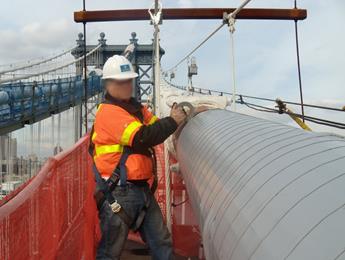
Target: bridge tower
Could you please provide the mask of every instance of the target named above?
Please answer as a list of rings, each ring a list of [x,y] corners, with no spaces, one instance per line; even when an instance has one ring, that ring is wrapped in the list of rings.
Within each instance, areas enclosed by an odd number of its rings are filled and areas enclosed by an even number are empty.
[[[133,96],[140,102],[146,102],[151,108],[153,105],[153,100],[150,100],[150,96],[154,91],[154,81],[153,77],[154,73],[153,62],[153,54],[154,48],[153,43],[149,44],[140,44],[139,45],[136,32],[132,32],[128,43],[134,45],[134,50],[128,57],[132,63],[135,70],[140,76],[136,79]],[[108,45],[104,33],[102,32],[98,41],[101,46],[99,53],[99,57],[89,56],[87,59],[87,66],[102,69],[105,62],[108,58],[116,54],[119,55],[123,54],[128,45]],[[83,56],[84,52],[83,43],[84,45],[83,33],[78,33],[77,46],[72,52],[72,54],[76,59]],[[83,71],[83,65],[82,62],[76,64],[76,69],[77,75],[81,75]],[[98,46],[96,45],[86,45],[86,53]],[[160,58],[166,52],[160,47]]]

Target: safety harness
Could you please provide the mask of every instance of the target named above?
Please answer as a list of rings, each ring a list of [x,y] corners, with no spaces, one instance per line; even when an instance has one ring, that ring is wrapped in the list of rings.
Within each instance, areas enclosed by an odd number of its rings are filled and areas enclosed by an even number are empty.
[[[124,146],[122,154],[120,158],[119,162],[114,169],[112,175],[106,180],[101,177],[101,175],[96,166],[94,159],[93,160],[93,170],[95,177],[96,182],[98,187],[94,195],[97,205],[99,211],[106,199],[107,200],[113,212],[119,216],[124,222],[129,227],[134,231],[137,231],[141,225],[145,216],[147,209],[149,206],[149,201],[144,191],[144,204],[138,215],[136,219],[132,219],[121,206],[114,197],[112,193],[120,181],[120,186],[125,188],[128,184],[127,179],[127,175],[126,162],[129,156],[130,155],[135,153],[130,146]],[[153,148],[149,148],[149,150],[153,164],[154,181],[151,187],[151,191],[153,195],[157,187],[157,168],[156,164],[157,162],[155,152]],[[90,134],[89,153],[93,159],[95,147],[92,141],[92,138],[94,130],[94,126],[93,125]],[[143,124],[143,116],[140,110],[134,114],[125,106],[120,106],[123,108],[129,113],[138,117]],[[103,103],[117,105],[106,99]]]

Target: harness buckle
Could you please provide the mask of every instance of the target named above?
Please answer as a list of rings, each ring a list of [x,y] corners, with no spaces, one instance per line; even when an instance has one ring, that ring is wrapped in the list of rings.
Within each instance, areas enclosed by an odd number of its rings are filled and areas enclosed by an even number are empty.
[[[108,187],[108,189],[110,192],[113,191],[118,184],[120,179],[120,176],[116,173],[115,172],[109,177],[110,178],[106,180],[106,183]]]
[[[117,201],[116,199],[110,206],[112,211],[115,213],[118,213],[121,209],[122,207],[121,206]]]

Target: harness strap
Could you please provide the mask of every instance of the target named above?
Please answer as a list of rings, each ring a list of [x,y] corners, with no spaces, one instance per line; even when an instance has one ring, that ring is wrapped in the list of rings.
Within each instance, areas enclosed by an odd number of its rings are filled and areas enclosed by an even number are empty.
[[[133,224],[132,231],[137,231],[140,227],[145,217],[147,209],[150,203],[145,192],[143,190],[144,198],[144,205],[140,211],[135,221],[131,218],[121,206],[117,202],[113,196],[112,193],[120,179],[120,186],[125,187],[127,184],[127,173],[126,162],[129,156],[134,153],[131,147],[125,145],[118,164],[114,169],[112,174],[106,182],[102,177],[97,168],[94,159],[93,162],[93,170],[99,189],[95,194],[95,198],[97,202],[97,206],[99,211],[105,200],[107,200],[111,206],[114,213],[118,214],[119,216],[126,224],[129,228]],[[150,150],[154,168],[154,181],[151,188],[151,192],[154,193],[158,185],[157,174],[156,157],[154,149],[150,149]],[[92,141],[92,137],[94,132],[94,125],[92,125],[90,136],[89,153],[93,160],[94,149],[95,151],[95,146]],[[140,110],[139,113],[135,113],[135,114],[143,124],[143,116]]]
[[[117,206],[116,213],[124,222],[129,228],[132,224],[133,220],[126,212],[117,202],[112,195],[112,192],[116,186],[120,178],[117,172],[118,167],[115,167],[113,173],[107,181],[104,180],[98,170],[94,161],[93,162],[93,171],[95,178],[97,184],[99,189],[95,192],[94,197],[97,203],[98,210],[100,210],[106,199],[112,208],[114,204]],[[90,136],[89,153],[91,156],[93,158],[93,154],[95,149],[94,145],[91,139],[94,130],[94,126],[92,126]],[[125,165],[125,160],[123,160],[123,161]]]
[[[154,176],[152,177],[154,177],[153,182],[151,187],[151,191],[153,195],[154,194],[158,186],[158,182],[157,169],[157,161],[156,154],[154,148],[151,149],[151,150],[153,166],[153,172]]]
[[[137,231],[140,227],[143,222],[144,219],[148,208],[149,208],[150,202],[148,199],[147,195],[144,190],[143,192],[144,202],[144,204],[139,213],[136,219],[134,224],[133,231]]]
[[[122,186],[126,186],[127,182],[127,169],[125,164],[130,154],[133,154],[132,148],[131,150],[130,147],[126,146],[124,146],[124,149],[119,162],[120,178],[120,185]]]

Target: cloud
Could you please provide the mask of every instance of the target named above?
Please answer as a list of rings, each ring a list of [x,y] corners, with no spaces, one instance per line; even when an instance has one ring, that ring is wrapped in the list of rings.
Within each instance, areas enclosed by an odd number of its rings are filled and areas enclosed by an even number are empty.
[[[70,22],[64,18],[60,20],[54,21],[47,23],[33,22],[23,26],[17,30],[15,29],[0,29],[0,50],[1,62],[2,64],[11,63],[18,61],[27,60],[50,56],[54,53],[58,53],[65,49],[71,48],[74,44],[74,42],[70,40],[76,37],[78,31],[75,26],[70,26]]]
[[[192,1],[190,0],[178,0],[178,6],[180,7],[189,8],[187,7],[192,7],[193,5]]]
[[[298,101],[299,97],[294,36],[294,23],[290,21],[241,21],[236,22],[235,44],[236,56],[236,72],[238,87],[238,92],[253,95],[287,99]],[[301,53],[302,75],[305,102],[340,107],[345,105],[345,93],[344,89],[345,79],[345,35],[343,31],[345,1],[337,0],[333,2],[298,0],[299,7],[308,8],[308,18],[304,21],[299,22],[299,30]],[[0,13],[0,55],[2,64],[22,60],[50,56],[74,45],[78,33],[82,31],[82,25],[73,22],[72,12],[81,9],[81,2],[63,0],[54,2],[42,0],[35,1],[35,11],[18,13],[33,7],[31,2],[12,0],[11,3],[3,3]],[[230,36],[228,30],[225,26],[201,48],[195,54],[200,73],[194,78],[195,86],[231,92]],[[162,60],[164,69],[173,65],[208,35],[221,21],[189,21],[163,21],[161,28],[161,45],[167,51]],[[128,44],[131,32],[135,31],[141,44],[151,43],[153,28],[148,21],[138,22],[87,23],[87,43],[96,45],[100,32],[106,32],[107,44]],[[100,0],[98,1],[87,1],[87,9],[149,8],[153,2],[149,0],[117,1]],[[182,0],[174,1],[163,1],[163,7],[237,7],[243,0],[230,1]],[[238,111],[295,126],[294,122],[287,116],[256,112],[238,105]],[[251,1],[248,7],[292,8],[292,0],[266,0],[264,1]],[[310,116],[316,116],[344,122],[343,114],[317,110],[305,109]],[[176,82],[182,84],[187,82],[187,67],[185,62],[178,70]],[[336,130],[311,124],[312,128],[319,131],[343,132],[343,130]],[[74,135],[72,129],[66,137],[63,133],[65,145],[71,145]],[[48,152],[50,144],[49,135],[43,138]],[[51,133],[48,119],[46,126],[47,133]],[[74,128],[67,123],[63,123],[68,130]],[[295,111],[299,113],[299,107],[294,107]]]

